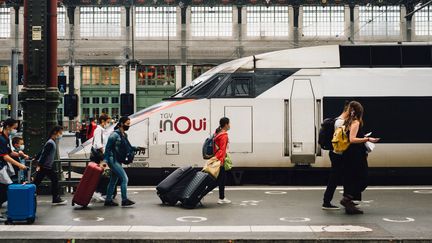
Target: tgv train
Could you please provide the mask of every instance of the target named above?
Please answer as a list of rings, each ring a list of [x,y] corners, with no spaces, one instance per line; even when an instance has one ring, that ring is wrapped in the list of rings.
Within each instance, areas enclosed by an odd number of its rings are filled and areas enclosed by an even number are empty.
[[[238,59],[220,65],[203,74],[186,87],[159,103],[138,112],[131,116],[132,125],[128,133],[132,144],[147,148],[146,153],[137,155],[135,161],[131,166],[140,170],[174,168],[188,165],[203,166],[202,143],[216,130],[220,118],[226,116],[232,121],[229,133],[229,151],[237,171],[286,168],[298,165],[309,165],[308,167],[328,167],[330,163],[327,151],[322,150],[317,142],[320,125],[324,118],[339,116],[346,100],[359,100],[365,107],[364,132],[372,132],[372,136],[381,138],[375,149],[369,156],[369,167],[432,167],[432,45],[404,44],[379,44],[374,45],[332,45],[283,50]],[[90,153],[91,141],[69,153],[71,158],[86,158]]]

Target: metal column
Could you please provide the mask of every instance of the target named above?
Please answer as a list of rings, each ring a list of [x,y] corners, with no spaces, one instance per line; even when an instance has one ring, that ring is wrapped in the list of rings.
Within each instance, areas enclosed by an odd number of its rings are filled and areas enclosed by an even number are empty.
[[[47,139],[47,133],[53,126],[57,124],[57,108],[59,104],[59,94],[57,86],[57,0],[39,1],[41,0],[24,0],[24,87],[19,97],[23,107],[24,115],[23,123],[26,152],[32,155],[37,153],[41,148]]]

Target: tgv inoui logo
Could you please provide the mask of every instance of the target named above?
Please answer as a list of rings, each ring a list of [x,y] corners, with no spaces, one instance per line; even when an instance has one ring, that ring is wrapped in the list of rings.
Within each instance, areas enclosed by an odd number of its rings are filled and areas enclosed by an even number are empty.
[[[186,134],[190,132],[191,130],[198,131],[205,131],[206,129],[206,118],[200,119],[192,119],[185,116],[181,116],[176,118],[173,118],[173,114],[171,113],[163,113],[162,112],[159,127],[160,125],[160,132],[173,131],[174,129],[177,133],[182,134]]]

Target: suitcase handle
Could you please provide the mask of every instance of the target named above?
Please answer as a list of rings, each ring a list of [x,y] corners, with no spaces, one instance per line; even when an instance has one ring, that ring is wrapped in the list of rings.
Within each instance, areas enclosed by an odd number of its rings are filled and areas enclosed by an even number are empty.
[[[29,159],[25,161],[25,164],[29,163],[29,166],[26,166],[26,168],[25,172],[27,172],[27,183],[31,183],[31,178],[32,166],[33,158],[29,158]],[[18,177],[18,182],[19,184],[23,183],[25,183],[21,181],[21,177],[19,175]]]

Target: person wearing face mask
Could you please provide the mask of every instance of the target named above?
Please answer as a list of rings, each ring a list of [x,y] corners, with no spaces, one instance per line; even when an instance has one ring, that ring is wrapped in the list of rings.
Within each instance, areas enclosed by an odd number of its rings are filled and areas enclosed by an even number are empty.
[[[60,126],[55,126],[49,133],[49,139],[45,144],[43,148],[41,153],[35,158],[38,162],[38,166],[34,181],[33,182],[37,187],[46,176],[51,180],[51,184],[52,202],[53,205],[63,205],[67,203],[67,201],[62,199],[59,195],[58,191],[59,187],[58,182],[58,174],[53,168],[54,163],[57,149],[56,140],[61,140],[63,133],[63,128]]]
[[[16,166],[20,170],[26,170],[27,168],[26,166],[16,161],[13,157],[17,157],[21,156],[17,153],[12,151],[10,142],[9,138],[12,134],[13,137],[16,134],[18,126],[18,121],[10,118],[3,122],[2,130],[0,134],[0,208],[3,203],[7,201],[7,189],[9,184],[12,184],[12,181],[10,177],[14,175],[13,171],[9,170],[9,165]]]
[[[99,154],[98,158],[92,159],[95,161],[91,161],[98,164],[102,162],[103,157],[106,143],[108,138],[106,128],[108,128],[110,124],[111,117],[110,116],[106,114],[102,114],[98,119],[99,124],[96,129],[94,133],[93,141],[92,142],[93,150]],[[102,195],[106,190],[107,184],[105,178],[101,178],[98,185],[97,189],[93,195],[93,199],[97,201],[101,202],[105,201]]]
[[[29,159],[28,155],[24,153],[24,141],[22,137],[16,136],[12,138],[12,141],[13,151],[19,154],[19,156],[17,157],[13,157],[14,159],[24,165],[25,165],[25,161]],[[14,166],[13,167],[15,172],[15,176],[11,179],[16,183],[24,182],[26,180],[26,176],[25,171],[20,171],[18,167]]]
[[[126,157],[126,153],[133,153],[137,151],[144,150],[144,148],[136,147],[132,146],[129,141],[127,137],[126,131],[128,131],[130,127],[131,122],[129,117],[121,117],[118,123],[115,127],[113,132],[109,137],[105,149],[104,159],[107,163],[112,172],[110,178],[107,190],[107,195],[105,201],[105,206],[118,206],[119,204],[113,201],[113,193],[119,179],[120,179],[121,193],[122,201],[121,205],[124,207],[131,206],[135,204],[132,200],[128,199],[127,193],[128,177],[125,171],[122,166],[122,159]]]

